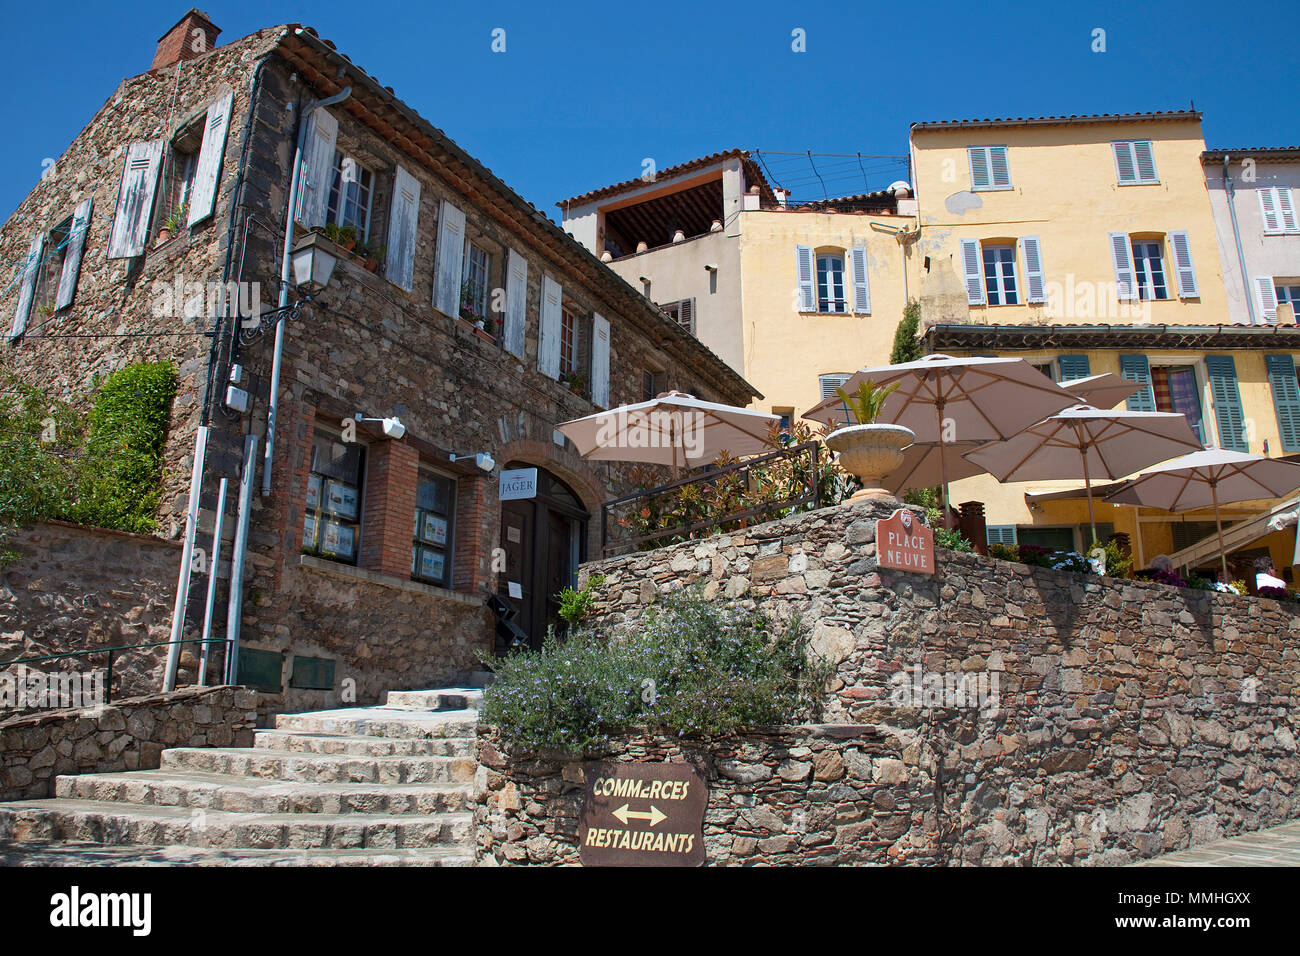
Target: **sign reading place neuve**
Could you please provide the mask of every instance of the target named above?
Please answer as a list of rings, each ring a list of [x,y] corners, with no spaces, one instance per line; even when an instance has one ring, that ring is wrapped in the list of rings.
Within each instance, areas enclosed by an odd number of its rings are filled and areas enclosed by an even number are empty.
[[[699,866],[705,862],[702,828],[708,793],[704,780],[694,768],[684,763],[589,763],[584,766],[587,784],[578,833],[581,863],[591,866]]]
[[[538,482],[537,477],[537,468],[502,470],[499,477],[499,500],[503,501],[536,498]]]
[[[877,558],[879,567],[929,574],[935,571],[933,530],[922,523],[913,512],[899,508],[889,518],[877,520],[876,535]]]

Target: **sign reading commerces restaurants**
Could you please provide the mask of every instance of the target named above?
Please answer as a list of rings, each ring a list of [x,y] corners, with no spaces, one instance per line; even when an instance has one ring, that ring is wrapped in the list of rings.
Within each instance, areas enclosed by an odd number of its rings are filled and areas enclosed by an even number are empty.
[[[878,566],[924,574],[934,574],[934,531],[922,523],[913,512],[903,509],[895,511],[889,518],[877,520],[876,539]]]
[[[704,779],[686,763],[591,763],[585,765],[587,786],[578,832],[580,861],[588,866],[698,866],[705,862],[702,828],[707,795]]]

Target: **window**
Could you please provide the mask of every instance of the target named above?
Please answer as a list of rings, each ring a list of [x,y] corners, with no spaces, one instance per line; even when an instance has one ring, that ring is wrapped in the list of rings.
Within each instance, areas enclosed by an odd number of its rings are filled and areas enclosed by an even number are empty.
[[[1291,189],[1286,187],[1268,187],[1258,189],[1264,234],[1269,235],[1294,234],[1300,233],[1300,224],[1297,220]]]
[[[1013,545],[1017,544],[1017,529],[1015,525],[991,525],[986,527],[986,544],[994,544]]]
[[[460,306],[460,315],[468,321],[475,322],[486,318],[487,293],[489,286],[490,255],[482,247],[467,239],[464,260]]]
[[[847,302],[845,294],[844,256],[836,254],[819,254],[816,259],[817,279],[817,311],[823,313],[843,313],[847,311]]]
[[[967,148],[970,167],[971,189],[975,191],[1011,189],[1007,156],[1007,147],[1003,145],[971,147]]]
[[[302,548],[304,552],[351,564],[356,564],[359,548],[362,486],[365,448],[357,443],[343,443],[338,434],[324,431],[318,427],[313,443],[306,501]]]
[[[1017,305],[1018,301],[1015,274],[1015,247],[1008,245],[987,245],[982,247],[985,290],[988,305]]]
[[[567,304],[563,306],[562,314],[560,344],[560,375],[575,375],[579,370],[580,334],[579,316],[575,308]]]
[[[183,226],[188,223],[188,208],[191,200],[206,123],[206,113],[178,131],[171,141],[166,162],[161,200],[156,211],[159,228],[175,219]]]
[[[1157,241],[1132,241],[1133,262],[1138,295],[1141,300],[1164,300],[1169,298],[1163,268],[1161,243]]]
[[[1296,316],[1300,316],[1300,283],[1293,280],[1285,283],[1281,281],[1277,282],[1275,288],[1277,304],[1290,304],[1293,310],[1293,321]]]
[[[1205,439],[1199,389],[1194,368],[1189,365],[1175,366],[1150,366],[1150,380],[1157,411],[1181,413],[1187,418],[1189,424],[1203,443]]]
[[[658,307],[681,326],[685,330],[693,335],[696,334],[694,314],[694,298],[658,305]]]
[[[647,369],[643,371],[642,392],[641,401],[651,401],[664,391],[665,374],[663,371]]]
[[[38,268],[31,311],[39,317],[47,316],[54,311],[62,276],[73,219],[69,217],[51,230],[45,241],[43,259]]]
[[[365,241],[368,236],[374,175],[355,158],[340,151],[335,152],[333,181],[328,198],[327,221],[341,227],[347,226],[355,230],[358,240]]]
[[[413,579],[444,587],[450,587],[453,516],[455,496],[455,482],[451,478],[423,469],[419,477],[414,525],[411,575]]]
[[[778,438],[783,443],[787,443],[792,440],[793,434],[793,408],[785,407],[773,407],[771,412],[778,416]]]
[[[1044,364],[1040,363],[1028,363],[1034,368],[1050,379],[1056,381],[1055,368],[1054,363],[1048,362]]]
[[[1158,183],[1154,159],[1152,141],[1145,140],[1118,141],[1112,142],[1118,185],[1154,184]]]
[[[837,389],[841,388],[851,377],[851,373],[830,373],[819,376],[819,384],[821,400],[837,397]]]

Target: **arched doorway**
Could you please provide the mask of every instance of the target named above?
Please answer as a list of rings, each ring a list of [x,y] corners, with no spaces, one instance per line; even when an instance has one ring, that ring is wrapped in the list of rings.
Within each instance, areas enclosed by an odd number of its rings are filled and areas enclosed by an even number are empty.
[[[527,637],[530,648],[540,648],[549,626],[564,627],[558,615],[560,590],[566,586],[576,586],[577,568],[586,557],[587,522],[590,516],[573,490],[546,469],[522,462],[511,462],[504,466],[507,470],[537,468],[536,493],[533,497],[501,501],[500,548],[504,551],[506,568],[498,577],[498,594],[519,610],[514,622]],[[495,647],[498,654],[509,651],[508,643],[500,636]]]

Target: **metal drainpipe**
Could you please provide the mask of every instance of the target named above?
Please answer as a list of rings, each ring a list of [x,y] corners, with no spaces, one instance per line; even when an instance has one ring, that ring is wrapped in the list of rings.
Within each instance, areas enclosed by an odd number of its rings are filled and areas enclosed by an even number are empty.
[[[294,235],[294,215],[300,184],[302,155],[309,120],[314,110],[341,102],[352,94],[349,86],[334,95],[322,100],[312,100],[299,115],[297,138],[286,217],[285,236],[282,257],[278,308],[287,307],[291,272],[291,252]],[[276,326],[264,451],[261,495],[266,496],[271,492],[272,463],[274,448],[284,335],[285,318],[280,318]]]
[[[1243,293],[1247,306],[1251,326],[1257,324],[1257,320],[1254,305],[1253,291],[1250,287],[1251,280],[1247,273],[1234,199],[1235,193],[1230,174],[1230,155],[1225,153],[1223,163],[1223,173],[1226,203],[1229,211],[1243,284]]]

